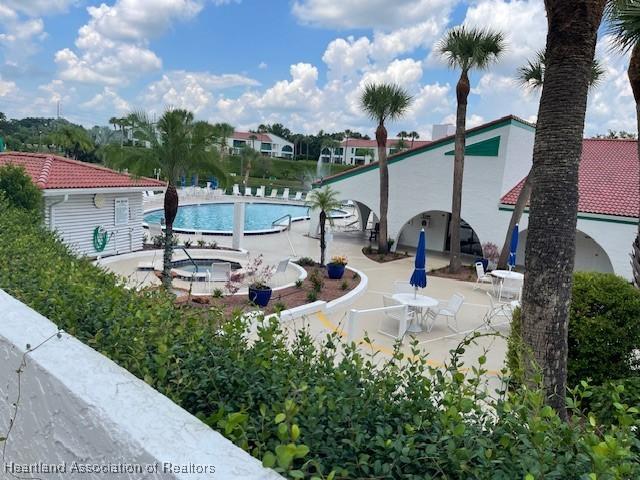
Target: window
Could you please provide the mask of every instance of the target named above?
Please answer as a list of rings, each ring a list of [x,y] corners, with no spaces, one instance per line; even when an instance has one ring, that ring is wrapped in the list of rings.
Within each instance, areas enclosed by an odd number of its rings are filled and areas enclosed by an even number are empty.
[[[115,200],[115,225],[125,225],[129,223],[129,204],[127,198],[120,198]]]
[[[272,148],[272,144],[270,143],[262,142],[261,145],[261,150],[265,150],[270,151]]]

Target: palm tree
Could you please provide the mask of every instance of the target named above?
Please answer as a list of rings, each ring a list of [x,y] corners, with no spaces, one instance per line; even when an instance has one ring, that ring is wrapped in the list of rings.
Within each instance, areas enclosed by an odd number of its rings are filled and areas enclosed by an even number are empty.
[[[622,52],[631,51],[629,65],[627,73],[635,101],[637,129],[640,134],[640,3],[636,0],[611,0],[606,11],[610,32],[613,34],[616,48]],[[640,219],[639,219],[637,236],[633,244],[632,263],[635,286],[640,287]],[[640,138],[638,144],[638,154],[640,159]]]
[[[533,184],[532,177],[529,173],[525,179],[516,202],[505,237],[505,239],[497,265],[500,270],[506,268],[510,251],[511,236],[514,229],[515,225],[519,223],[530,196]],[[544,51],[536,52],[536,56],[534,60],[529,60],[526,65],[518,69],[518,79],[524,87],[534,90],[539,90],[543,88],[545,65],[546,61]],[[604,74],[604,70],[598,60],[594,59],[592,65],[590,74],[589,87],[592,88],[598,85]]]
[[[131,147],[126,150],[127,156],[122,160],[115,156],[113,162],[117,164],[123,162],[134,173],[142,174],[150,172],[154,168],[160,168],[166,177],[167,187],[164,199],[165,233],[162,283],[167,289],[171,287],[171,265],[173,249],[173,223],[177,214],[179,200],[176,186],[180,175],[186,174],[188,170],[206,169],[223,181],[226,176],[215,162],[218,153],[212,146],[213,140],[211,124],[201,121],[194,121],[194,113],[181,109],[168,109],[154,124],[145,112],[135,112],[132,118],[136,127],[135,136],[144,143],[148,143],[151,148]]]
[[[547,404],[556,409],[561,418],[568,418],[565,401],[566,393],[568,339],[568,319],[573,278],[578,200],[578,175],[588,91],[595,50],[598,29],[601,22],[606,0],[545,0],[548,29],[546,40],[544,82],[537,118],[531,175],[533,181],[525,256],[526,271],[522,299],[522,324],[525,377],[528,382],[534,382],[538,372],[542,374]]]
[[[235,129],[232,125],[228,123],[221,122],[213,125],[215,134],[219,141],[220,150],[223,157],[227,153],[228,149],[227,143],[228,139],[234,135]]]
[[[452,207],[452,212],[450,224],[450,258],[449,271],[456,274],[461,269],[460,247],[461,208],[464,162],[467,101],[470,90],[469,73],[472,69],[485,69],[493,62],[497,60],[505,48],[504,35],[499,32],[474,28],[469,29],[463,25],[450,30],[440,42],[437,48],[442,55],[447,59],[450,67],[462,70],[456,87],[457,103],[455,142],[454,147],[454,165]]]
[[[63,151],[66,156],[77,160],[82,155],[92,151],[96,149],[94,142],[83,128],[69,125],[64,125],[51,135],[57,147]]]
[[[384,83],[378,85],[370,84],[366,85],[360,99],[361,105],[366,114],[378,123],[376,130],[376,139],[377,143],[380,181],[380,189],[378,251],[380,253],[386,253],[388,249],[387,215],[388,211],[389,179],[386,148],[387,138],[387,132],[385,125],[385,120],[397,120],[403,115],[411,104],[412,98],[404,89],[397,85]]]
[[[326,241],[325,240],[326,220],[329,219],[330,224],[333,224],[331,216],[327,216],[331,211],[340,208],[341,205],[337,197],[337,192],[328,186],[323,187],[325,188],[312,190],[307,197],[306,204],[310,209],[320,211],[319,217],[320,235],[320,264],[324,266],[325,262]]]
[[[408,134],[409,138],[411,138],[411,144],[410,148],[413,148],[414,144],[414,140],[416,140],[420,138],[420,135],[415,131],[413,131]]]
[[[243,184],[246,188],[252,166],[252,162],[256,162],[261,159],[261,154],[252,148],[245,146],[240,150],[241,161],[244,166],[245,170]]]
[[[399,152],[407,148],[406,145],[405,139],[409,137],[409,133],[403,130],[404,131],[402,131],[398,133],[399,141],[397,141],[395,145]]]

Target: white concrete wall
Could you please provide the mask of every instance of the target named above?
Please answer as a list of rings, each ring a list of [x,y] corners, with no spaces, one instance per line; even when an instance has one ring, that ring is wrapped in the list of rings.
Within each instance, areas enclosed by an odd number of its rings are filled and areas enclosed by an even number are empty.
[[[576,237],[576,263],[575,270],[608,272],[612,272],[630,281],[633,280],[633,276],[629,256],[632,251],[632,245],[637,232],[637,225],[632,219],[612,218],[589,219],[578,217]],[[517,255],[518,263],[523,264],[524,256],[528,223],[528,213],[524,213],[520,223],[520,237]],[[511,211],[500,211],[505,218],[510,219]]]
[[[21,375],[19,409],[11,432],[7,439],[5,463],[66,465],[66,472],[54,474],[18,475],[23,478],[86,480],[195,479],[275,479],[281,477],[271,470],[264,469],[258,461],[143,382],[105,357],[67,334],[56,337],[57,326],[0,290],[0,436],[6,436],[17,395],[18,378],[16,373],[23,359],[27,343],[33,347],[52,337],[38,349],[26,355],[26,365]],[[83,465],[129,465],[143,470],[135,473],[70,473],[74,462]],[[214,469],[215,473],[162,473],[165,463],[189,469]],[[0,464],[0,479],[13,478]]]
[[[497,208],[504,189],[506,163],[516,171],[527,173],[530,165],[532,149],[534,132],[520,123],[510,123],[475,133],[467,138],[468,145],[498,136],[502,137],[497,157],[466,156],[465,163],[462,202],[462,218],[474,229],[481,243],[491,242],[501,245],[510,219],[501,215]],[[451,212],[453,168],[453,156],[444,154],[453,149],[453,141],[447,141],[431,150],[423,151],[389,164],[390,189],[389,202],[389,235],[396,240],[406,222],[423,212],[435,210]],[[332,188],[338,191],[340,199],[360,201],[379,215],[379,173],[376,167],[358,174],[344,177],[330,184]],[[509,143],[510,139],[517,144],[513,149]],[[517,158],[510,158],[518,153]],[[513,174],[514,179],[518,174]]]
[[[440,211],[430,211],[425,214],[429,216],[428,226],[425,229],[427,250],[443,252],[445,248],[447,236],[447,223],[448,214]],[[417,215],[410,220],[403,228],[400,234],[398,249],[403,246],[416,247],[418,242],[420,230],[423,228],[421,223],[423,219],[421,215]]]
[[[65,242],[77,253],[91,257],[102,256],[125,253],[142,249],[143,237],[143,209],[142,192],[123,191],[122,193],[109,193],[103,194],[106,200],[103,208],[97,208],[94,204],[94,194],[70,194],[67,202],[59,203],[63,196],[45,197],[45,224],[58,232]],[[115,226],[115,201],[119,198],[127,198],[129,202],[129,224]],[[96,252],[93,243],[93,231],[99,225],[112,234],[103,252]]]

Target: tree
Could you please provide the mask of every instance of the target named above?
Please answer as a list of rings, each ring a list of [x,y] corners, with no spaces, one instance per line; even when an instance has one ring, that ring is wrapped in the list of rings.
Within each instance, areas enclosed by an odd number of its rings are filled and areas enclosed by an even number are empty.
[[[397,141],[395,145],[399,152],[407,148],[405,139],[409,137],[409,133],[403,130],[404,131],[402,131],[398,133],[399,141]]]
[[[287,140],[291,141],[292,132],[287,128],[283,125],[279,123],[275,123],[271,125],[267,125],[267,133],[271,133]]]
[[[497,265],[501,269],[507,268],[508,259],[510,251],[511,236],[514,229],[515,225],[519,223],[530,197],[532,186],[532,176],[528,174],[524,182],[513,210],[503,245]],[[522,85],[533,90],[537,90],[542,89],[544,80],[545,63],[546,61],[544,51],[536,53],[536,59],[528,61],[527,65],[523,66],[518,69],[518,79]],[[590,88],[597,86],[604,74],[604,70],[597,59],[593,59],[589,83]]]
[[[450,256],[449,271],[456,274],[461,269],[460,245],[461,211],[466,125],[467,102],[470,91],[469,72],[473,69],[486,69],[490,64],[498,59],[505,47],[504,37],[502,33],[488,30],[460,26],[450,30],[436,47],[447,60],[451,68],[459,68],[461,72],[456,88],[457,101],[456,126],[454,149],[454,163],[452,209],[450,225]]]
[[[41,191],[34,183],[23,167],[10,164],[8,164],[0,167],[0,199],[5,198],[11,206],[27,210],[29,211],[39,219],[42,215],[43,201]]]
[[[173,224],[178,211],[179,201],[176,185],[180,176],[199,168],[206,168],[223,180],[226,174],[216,165],[217,150],[211,146],[215,140],[212,134],[212,126],[206,122],[194,120],[194,113],[181,109],[168,109],[154,124],[145,112],[134,112],[135,135],[139,140],[150,145],[150,148],[140,147],[130,147],[126,149],[126,158],[115,156],[115,163],[128,167],[133,173],[144,173],[156,168],[161,169],[167,181],[167,188],[164,199],[165,232],[162,283],[165,288],[169,289],[172,283],[171,270],[173,247]]]
[[[414,144],[414,140],[416,140],[420,138],[420,136],[417,131],[413,131],[408,134],[409,138],[411,138],[411,143],[410,148],[413,148]]]
[[[306,205],[311,209],[320,211],[319,217],[320,235],[320,264],[324,266],[325,262],[326,241],[325,239],[326,221],[328,217],[331,225],[332,223],[331,215],[327,216],[333,210],[340,208],[341,205],[337,197],[337,193],[328,186],[321,189],[315,189],[310,192],[306,200]]]
[[[380,184],[378,253],[386,253],[388,249],[388,235],[387,222],[389,187],[389,179],[386,148],[387,138],[387,132],[384,121],[400,119],[411,104],[412,98],[403,88],[395,84],[383,84],[366,84],[360,100],[362,108],[369,117],[377,122],[376,135],[378,154]]]
[[[218,143],[223,157],[228,151],[228,147],[227,143],[228,139],[234,135],[235,130],[234,126],[233,126],[228,123],[221,122],[213,125],[214,133],[218,139]]]
[[[82,155],[95,151],[95,145],[87,133],[83,128],[70,125],[66,125],[58,129],[53,135],[53,140],[57,147],[63,151],[64,155],[74,159],[78,159]]]
[[[533,153],[533,165],[530,174],[533,182],[525,256],[526,271],[522,299],[522,317],[525,377],[530,384],[540,371],[542,375],[547,404],[555,408],[560,416],[566,419],[567,336],[574,264],[578,198],[578,175],[588,91],[596,44],[597,33],[602,17],[606,0],[545,0],[548,26],[546,41],[544,83],[538,111]]]
[[[244,166],[245,172],[243,182],[243,184],[246,188],[252,167],[252,162],[256,162],[260,160],[261,156],[259,152],[246,146],[241,149],[240,154],[242,163]]]
[[[638,137],[640,136],[640,3],[636,0],[610,0],[606,13],[610,31],[613,35],[616,48],[622,52],[631,52],[627,74],[635,100],[637,129]],[[635,285],[640,288],[640,219],[639,219],[637,236],[633,244],[632,263]],[[640,159],[640,140],[638,146],[638,154]]]

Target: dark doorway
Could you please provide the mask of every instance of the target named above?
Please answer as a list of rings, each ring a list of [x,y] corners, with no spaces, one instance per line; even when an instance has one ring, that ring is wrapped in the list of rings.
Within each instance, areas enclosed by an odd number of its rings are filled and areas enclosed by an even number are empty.
[[[461,220],[460,233],[460,249],[461,253],[471,255],[478,257],[483,257],[482,247],[479,239],[470,225],[463,220]],[[450,237],[451,215],[448,213],[447,232],[447,237],[445,247],[445,251],[450,251],[450,243],[451,239]]]

